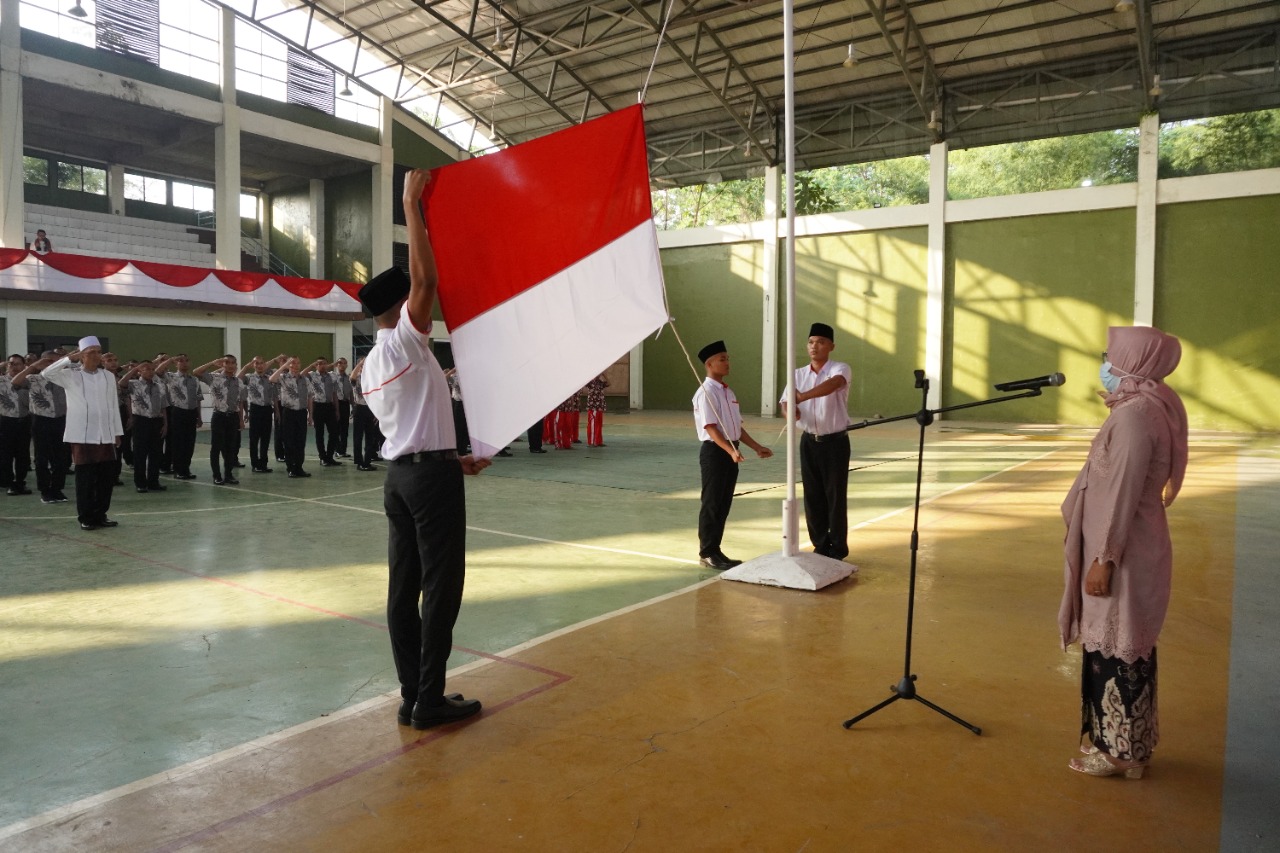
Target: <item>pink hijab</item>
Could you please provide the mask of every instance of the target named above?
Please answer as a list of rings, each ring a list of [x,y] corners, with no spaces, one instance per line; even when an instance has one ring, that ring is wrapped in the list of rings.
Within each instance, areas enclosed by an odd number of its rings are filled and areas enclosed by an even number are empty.
[[[1122,377],[1118,390],[1106,397],[1105,403],[1110,408],[1137,395],[1143,395],[1158,404],[1157,411],[1163,413],[1171,438],[1171,474],[1164,492],[1164,504],[1171,505],[1182,485],[1188,458],[1188,422],[1185,408],[1178,394],[1162,381],[1178,367],[1182,351],[1179,339],[1152,327],[1112,327],[1108,328],[1108,357],[1114,369],[1113,373]]]

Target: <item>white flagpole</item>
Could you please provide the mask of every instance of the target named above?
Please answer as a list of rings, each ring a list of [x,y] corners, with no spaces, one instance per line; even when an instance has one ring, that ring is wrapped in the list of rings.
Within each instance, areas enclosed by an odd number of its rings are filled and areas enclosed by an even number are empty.
[[[793,558],[798,552],[798,517],[796,501],[796,395],[794,381],[796,365],[795,340],[795,149],[794,114],[795,81],[794,74],[794,33],[793,0],[784,0],[783,7],[784,116],[786,241],[785,245],[786,381],[787,490],[783,508],[783,555]]]
[[[721,574],[721,578],[728,580],[800,589],[816,590],[848,577],[857,567],[839,560],[799,550],[799,529],[796,496],[796,429],[795,374],[796,368],[795,333],[795,176],[793,0],[783,0],[785,105],[784,118],[786,188],[786,250],[785,254],[787,402],[787,492],[783,504],[783,551],[757,557]]]

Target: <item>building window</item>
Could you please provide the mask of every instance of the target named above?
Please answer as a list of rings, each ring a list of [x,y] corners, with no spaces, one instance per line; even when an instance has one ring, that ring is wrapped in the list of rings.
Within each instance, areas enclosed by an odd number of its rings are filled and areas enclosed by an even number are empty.
[[[58,189],[77,191],[101,195],[106,195],[106,173],[104,169],[69,163],[59,162],[56,164],[57,184]]]
[[[163,205],[168,203],[167,188],[167,181],[161,178],[145,176],[126,172],[124,176],[124,197],[129,200],[134,200]]]
[[[258,218],[258,196],[246,193],[240,193],[240,217],[243,219],[251,219],[256,221]]]
[[[49,161],[44,158],[23,156],[24,183],[41,186],[49,186]]]
[[[214,203],[214,190],[210,187],[176,181],[172,183],[172,204],[176,207],[200,211],[213,209]]]

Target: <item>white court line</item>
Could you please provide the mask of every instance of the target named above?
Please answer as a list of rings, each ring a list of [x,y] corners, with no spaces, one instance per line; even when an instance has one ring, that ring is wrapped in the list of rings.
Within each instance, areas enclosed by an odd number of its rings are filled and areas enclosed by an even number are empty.
[[[287,739],[325,725],[352,717],[390,701],[400,699],[397,690],[316,719],[299,724],[134,782],[68,804],[0,829],[0,840],[76,816],[91,809],[166,782],[175,782],[202,770],[258,749],[268,748]],[[529,640],[498,653],[494,657],[508,657],[577,631],[696,590],[721,580],[716,576],[662,595],[603,614]],[[922,506],[1058,453],[1062,448],[1056,448],[1045,453],[921,501]],[[487,664],[496,663],[491,657],[484,657],[450,670],[445,677],[456,677]],[[548,543],[608,551],[616,550],[595,546],[588,546],[486,530],[482,528],[467,528]],[[851,530],[861,529],[912,509],[913,503],[857,524]],[[672,560],[678,559],[629,551],[617,551],[628,555],[653,556],[657,559]],[[367,512],[377,512],[361,508],[351,508]]]

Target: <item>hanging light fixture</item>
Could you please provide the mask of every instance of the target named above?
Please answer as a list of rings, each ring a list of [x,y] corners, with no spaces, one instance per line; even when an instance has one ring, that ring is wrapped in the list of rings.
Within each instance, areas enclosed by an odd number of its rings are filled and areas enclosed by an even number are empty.
[[[1160,82],[1160,74],[1153,74],[1153,84],[1149,91],[1149,96],[1153,98],[1158,98],[1164,94]]]
[[[841,65],[845,68],[852,68],[856,66],[859,60],[852,41],[848,46],[847,55]]]
[[[1134,12],[1135,8],[1134,0],[1117,0],[1114,6],[1114,11],[1123,14]]]
[[[344,75],[344,84],[342,89],[337,93],[341,97],[352,97],[353,93],[349,85],[349,78]]]
[[[68,13],[72,16],[79,18],[85,18],[89,15],[78,0],[75,3]]]
[[[940,131],[942,127],[942,123],[939,119],[937,110],[933,110],[930,115],[930,119],[926,126],[930,130],[936,132]]]

